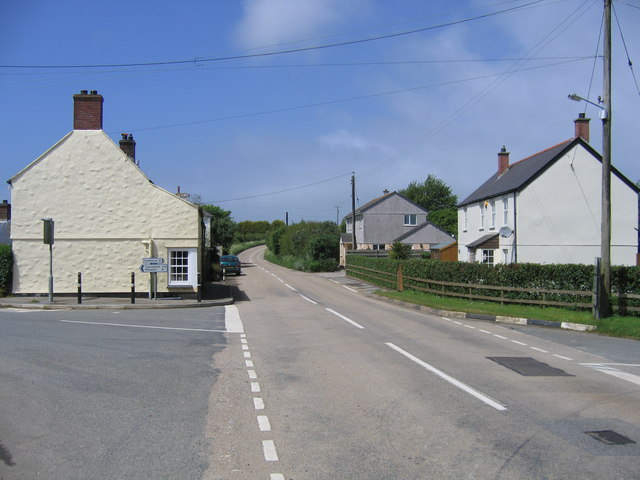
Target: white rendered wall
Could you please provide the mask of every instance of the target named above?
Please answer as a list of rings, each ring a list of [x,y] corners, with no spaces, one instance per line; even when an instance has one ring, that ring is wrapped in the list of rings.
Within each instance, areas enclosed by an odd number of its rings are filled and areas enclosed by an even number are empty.
[[[83,272],[83,290],[89,292],[125,292],[130,290],[130,272],[136,272],[136,290],[147,291],[149,274],[139,272],[142,257],[161,256],[167,259],[167,247],[197,247],[199,243],[199,216],[197,207],[154,185],[102,130],[75,130],[12,179],[12,238],[15,257],[13,293],[39,293],[48,292],[49,250],[42,242],[42,218],[53,218],[55,223],[54,266],[54,292],[76,292],[77,272]],[[159,292],[168,291],[166,274],[158,274]]]

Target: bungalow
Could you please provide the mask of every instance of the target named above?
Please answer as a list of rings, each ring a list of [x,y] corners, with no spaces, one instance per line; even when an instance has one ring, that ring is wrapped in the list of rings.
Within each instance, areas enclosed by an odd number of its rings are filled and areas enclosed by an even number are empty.
[[[148,273],[141,273],[140,268],[144,258],[163,258],[167,272],[157,273],[157,292],[161,295],[196,295],[204,255],[205,229],[203,212],[199,207],[157,186],[146,177],[135,161],[135,140],[125,133],[117,146],[103,130],[103,97],[95,91],[82,91],[73,97],[74,105],[73,130],[43,154],[9,180],[12,203],[11,236],[14,256],[13,293],[19,295],[43,294],[47,292],[50,260],[49,245],[43,244],[43,219],[52,219],[54,226],[54,243],[52,247],[54,289],[56,293],[77,293],[77,275],[81,272],[84,292],[96,294],[113,294],[131,292],[131,272],[135,272],[136,291],[145,291],[150,284]]]

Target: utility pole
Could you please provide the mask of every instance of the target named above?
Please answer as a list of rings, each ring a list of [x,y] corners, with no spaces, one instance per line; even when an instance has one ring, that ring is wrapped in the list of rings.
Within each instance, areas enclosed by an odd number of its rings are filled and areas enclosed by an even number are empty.
[[[355,193],[355,173],[352,173],[351,181],[352,193],[352,246],[353,250],[357,250],[356,233],[356,227],[355,204],[355,198],[356,200]]]
[[[602,171],[601,240],[601,270],[600,277],[601,283],[599,303],[599,308],[596,314],[596,320],[611,315],[611,279],[610,274],[611,260],[610,256],[611,248],[611,123],[612,119],[611,98],[611,0],[604,0],[604,46],[603,99],[604,109],[602,113],[603,133]]]
[[[336,225],[339,225],[339,211],[340,207],[338,206],[336,206],[336,211],[337,209],[336,216]]]

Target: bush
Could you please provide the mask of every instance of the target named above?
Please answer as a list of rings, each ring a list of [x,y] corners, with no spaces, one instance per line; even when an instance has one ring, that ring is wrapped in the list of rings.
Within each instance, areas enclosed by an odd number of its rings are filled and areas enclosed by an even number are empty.
[[[409,259],[411,252],[411,246],[398,241],[392,244],[391,249],[389,252],[389,258],[396,260],[405,260]]]
[[[336,271],[340,268],[337,260],[333,258],[327,258],[329,259],[317,260],[310,261],[305,270],[311,272],[327,272]]]
[[[0,296],[8,295],[11,291],[12,270],[13,264],[13,257],[11,247],[10,245],[0,244]]]

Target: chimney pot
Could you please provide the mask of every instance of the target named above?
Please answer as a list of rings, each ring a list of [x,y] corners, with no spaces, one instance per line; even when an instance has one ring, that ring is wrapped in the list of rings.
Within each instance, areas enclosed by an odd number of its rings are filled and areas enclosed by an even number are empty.
[[[80,94],[85,95],[89,92],[86,90],[82,90],[81,89]]]
[[[509,169],[509,153],[506,149],[506,146],[503,146],[498,154],[498,174],[501,175]]]
[[[91,93],[93,95],[97,95],[98,91],[97,93],[97,90],[91,90],[90,94]]]

